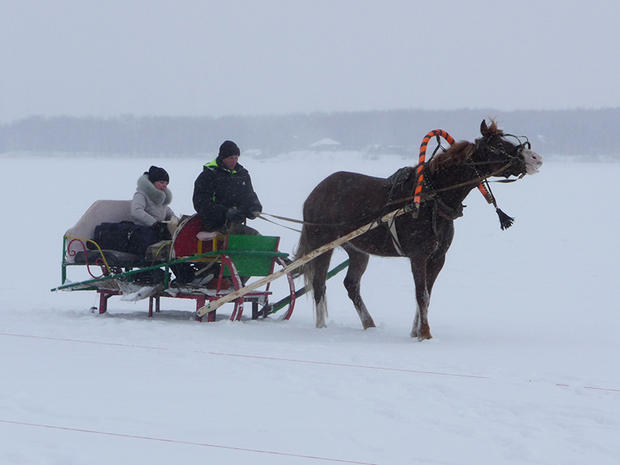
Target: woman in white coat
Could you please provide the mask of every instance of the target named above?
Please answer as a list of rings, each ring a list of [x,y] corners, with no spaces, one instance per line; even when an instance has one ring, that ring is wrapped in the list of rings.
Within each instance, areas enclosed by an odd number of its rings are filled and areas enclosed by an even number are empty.
[[[172,210],[169,206],[172,200],[172,193],[168,188],[169,178],[169,174],[161,167],[151,166],[148,171],[138,178],[137,183],[137,189],[133,197],[131,204],[131,217],[136,224],[147,226],[163,231],[167,228],[155,224],[165,222],[178,223],[178,219]]]
[[[131,202],[131,216],[134,222],[139,225],[151,227],[155,233],[156,238],[153,242],[170,239],[179,222],[177,217],[169,206],[172,200],[172,193],[168,188],[169,176],[165,169],[155,166],[151,166],[148,171],[138,178],[137,183],[137,189]]]
[[[143,227],[137,231],[140,243],[146,248],[151,244],[170,239],[179,221],[170,206],[172,199],[172,192],[168,189],[169,175],[164,169],[156,166],[151,166],[148,171],[138,178],[136,191],[131,202],[130,212],[133,222]],[[140,274],[136,275],[136,281],[142,280],[146,283],[157,282],[162,279],[160,270],[154,270],[149,273]],[[177,276],[188,268],[187,273],[191,278],[194,274],[187,264],[171,266]]]
[[[179,221],[169,205],[172,199],[172,194],[168,187],[169,175],[163,168],[152,166],[137,180],[137,189],[131,203],[131,217],[136,224],[151,227],[155,232],[159,240],[170,239]],[[197,285],[209,281],[213,278],[213,274],[196,279],[194,275],[194,269],[191,264],[184,263],[170,266],[179,284],[191,284],[195,280]]]

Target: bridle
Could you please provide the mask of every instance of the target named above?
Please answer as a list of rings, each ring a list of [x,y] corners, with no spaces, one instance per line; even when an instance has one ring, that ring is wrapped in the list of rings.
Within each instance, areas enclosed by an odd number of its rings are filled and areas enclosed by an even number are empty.
[[[508,157],[507,167],[510,167],[512,164],[517,163],[522,164],[522,173],[519,178],[525,175],[525,163],[523,155],[523,150],[531,150],[531,145],[526,136],[518,136],[510,134],[497,134],[489,137],[495,137],[499,136],[500,138],[513,137],[518,141],[518,144],[513,144],[513,149],[509,152],[502,148],[488,145],[488,144],[484,137],[475,140],[475,151],[485,150],[494,154]],[[497,163],[497,161],[487,161],[467,162],[463,165],[484,165]],[[525,141],[520,140],[524,137]],[[486,146],[482,147],[484,142]]]
[[[496,181],[506,183],[515,181],[522,178],[526,173],[525,166],[525,162],[522,151],[531,149],[531,145],[527,137],[523,136],[526,142],[522,142],[520,137],[510,134],[501,134],[500,138],[509,137],[514,137],[519,143],[515,145],[513,150],[509,153],[502,149],[501,154],[507,156],[508,160],[506,164],[498,170],[488,175],[477,187],[487,202],[494,206],[500,222],[500,226],[503,231],[513,225],[514,219],[502,211],[497,205],[496,199],[491,188],[489,178],[497,174],[499,174],[510,168],[513,164],[518,163],[521,174],[514,179],[508,179]],[[488,147],[487,145],[486,150],[496,154],[500,153],[498,147]],[[476,150],[478,150],[480,139],[476,140]],[[474,172],[479,176],[476,166],[474,166]],[[489,162],[483,162],[479,164],[488,163]]]

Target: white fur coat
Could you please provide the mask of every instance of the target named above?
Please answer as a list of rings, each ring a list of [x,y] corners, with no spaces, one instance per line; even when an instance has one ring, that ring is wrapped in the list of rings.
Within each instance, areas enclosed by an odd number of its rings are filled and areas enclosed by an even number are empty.
[[[143,174],[137,181],[137,190],[133,197],[131,204],[131,217],[136,224],[150,226],[157,222],[171,220],[177,220],[177,217],[169,206],[172,199],[172,194],[170,190],[160,191],[150,181],[147,174]]]

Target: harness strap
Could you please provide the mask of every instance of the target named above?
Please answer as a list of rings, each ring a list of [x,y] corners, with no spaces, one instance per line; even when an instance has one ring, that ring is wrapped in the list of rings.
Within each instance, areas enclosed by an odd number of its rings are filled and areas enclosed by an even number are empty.
[[[377,219],[377,226],[385,226],[385,227],[389,233],[394,248],[399,256],[405,256],[401,245],[399,240],[397,231],[395,223],[396,217],[391,217],[393,218],[387,219],[381,218]],[[403,208],[404,213],[409,212]]]
[[[406,256],[403,252],[402,247],[399,240],[397,231],[395,223],[396,221],[396,217],[393,217],[387,225],[389,230],[393,245],[395,249],[400,256]]]

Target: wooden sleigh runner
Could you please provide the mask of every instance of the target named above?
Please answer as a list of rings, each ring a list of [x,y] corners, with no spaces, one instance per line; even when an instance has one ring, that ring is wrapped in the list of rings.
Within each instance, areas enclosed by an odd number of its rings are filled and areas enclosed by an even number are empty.
[[[106,313],[109,297],[121,295],[126,300],[149,299],[148,317],[160,311],[160,298],[195,299],[197,310],[243,288],[247,281],[273,274],[275,269],[286,267],[284,260],[289,254],[278,251],[280,237],[273,236],[224,235],[203,231],[198,215],[185,218],[180,222],[171,240],[151,245],[144,256],[113,250],[103,249],[94,239],[95,226],[105,222],[130,221],[130,201],[116,200],[97,200],[63,236],[63,253],[61,267],[61,285],[51,291],[96,291],[99,295],[99,314]],[[251,304],[253,319],[270,316],[287,306],[285,311],[278,314],[279,318],[286,320],[291,317],[295,303],[295,290],[292,276],[287,272],[289,295],[273,306],[268,300],[272,294],[269,283],[232,300],[234,306],[230,320],[241,320],[245,304]],[[178,283],[172,279],[172,272],[184,266],[191,266],[197,278],[191,283]],[[68,278],[69,270],[80,269],[83,277],[85,270],[91,278],[72,283]],[[216,321],[215,311],[206,315],[207,321]]]

